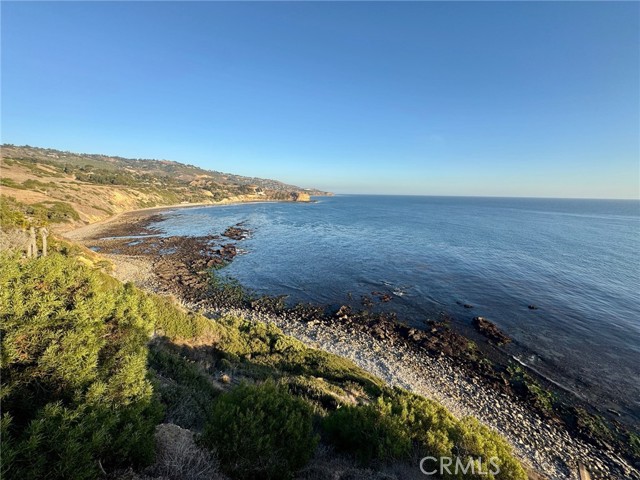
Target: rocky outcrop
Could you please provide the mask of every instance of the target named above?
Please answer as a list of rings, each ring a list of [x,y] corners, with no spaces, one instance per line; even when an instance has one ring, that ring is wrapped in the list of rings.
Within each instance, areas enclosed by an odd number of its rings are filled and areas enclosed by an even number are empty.
[[[240,227],[239,225],[228,227],[222,235],[231,239],[236,240],[242,240],[246,238],[249,234],[249,230]]]
[[[481,334],[500,345],[508,343],[512,340],[500,330],[499,330],[497,326],[488,320],[483,317],[474,317],[472,321],[474,326]]]
[[[310,202],[310,196],[308,193],[304,192],[291,192],[290,194],[292,201],[299,202]]]

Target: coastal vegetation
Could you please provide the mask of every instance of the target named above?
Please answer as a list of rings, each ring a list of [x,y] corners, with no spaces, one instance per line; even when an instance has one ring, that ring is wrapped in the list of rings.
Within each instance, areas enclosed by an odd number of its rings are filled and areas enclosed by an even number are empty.
[[[60,254],[27,261],[6,254],[0,257],[0,311],[2,342],[2,460],[3,478],[37,479],[42,478],[96,478],[103,464],[115,468],[148,463],[153,457],[153,429],[162,416],[146,373],[147,342],[152,331],[153,304],[130,285],[123,285],[111,278]]]
[[[273,180],[247,177],[207,170],[177,162],[162,160],[130,159],[112,156],[66,152],[50,149],[4,144],[2,149],[0,186],[4,195],[35,210],[34,215],[42,221],[53,223],[85,221],[90,222],[106,218],[116,213],[142,208],[189,203],[212,203],[232,200],[237,201],[276,200],[283,201],[309,201],[309,195],[323,195],[327,193],[316,190],[307,190]]]
[[[232,316],[210,319],[184,309],[169,298],[143,292],[130,284],[121,284],[103,271],[99,256],[62,242],[55,242],[50,256],[27,260],[14,252],[0,255],[0,313],[2,341],[2,478],[97,478],[103,471],[112,474],[127,468],[142,470],[154,460],[154,429],[159,422],[171,422],[196,432],[199,444],[213,449],[223,471],[233,478],[286,478],[305,466],[313,456],[318,441],[353,456],[365,465],[410,459],[415,454],[497,455],[503,468],[497,479],[523,479],[525,474],[505,442],[493,432],[470,419],[457,420],[441,406],[401,390],[390,388],[346,359],[310,348],[283,333],[275,326]],[[358,450],[356,423],[363,419],[368,446],[365,452]]]
[[[68,203],[55,201],[49,202],[42,202],[31,204],[26,204],[18,201],[13,197],[0,195],[0,226],[5,229],[16,228],[21,228],[29,226],[42,226],[50,224],[60,223],[79,220],[79,214]]]
[[[298,470],[308,463],[317,445],[318,436],[313,431],[314,410],[311,404],[302,398],[293,395],[270,379],[258,385],[243,384],[219,396],[213,403],[201,440],[203,444],[215,450],[226,471],[235,478],[251,480],[255,478],[274,479],[285,479],[290,477]]]
[[[374,402],[361,406],[349,406],[335,411],[325,418],[324,426],[331,439],[340,449],[355,454],[360,461],[368,463],[373,459],[383,460],[408,458],[418,450],[418,457],[451,458],[456,457],[461,459],[464,464],[479,458],[486,459],[494,458],[499,460],[500,474],[495,478],[523,478],[523,472],[519,462],[512,457],[510,447],[500,436],[470,417],[457,421],[442,407],[434,402],[399,389],[387,391]],[[459,474],[444,472],[443,478],[460,478]]]
[[[150,294],[110,277],[111,263],[87,248],[51,237],[49,257],[26,260],[17,249],[0,254],[0,333],[2,337],[2,478],[95,478],[107,474],[117,477],[126,469],[178,478],[200,478],[194,472],[221,470],[231,478],[286,478],[312,463],[320,450],[347,457],[364,469],[406,463],[415,468],[422,455],[455,456],[464,459],[499,457],[500,479],[523,478],[524,472],[503,438],[471,418],[457,420],[441,405],[400,389],[394,389],[344,358],[305,346],[271,324],[249,319],[238,313],[207,317],[180,305],[184,302],[205,303],[214,311],[249,311],[307,322],[339,323],[382,340],[397,339],[436,356],[445,355],[482,376],[498,390],[517,397],[552,422],[562,421],[572,433],[603,449],[623,445],[627,458],[640,459],[638,436],[561,397],[517,364],[502,365],[489,361],[475,342],[455,333],[446,321],[430,321],[430,333],[419,331],[371,310],[373,303],[369,298],[361,312],[343,305],[337,312],[317,305],[287,305],[283,297],[255,296],[221,271],[237,253],[232,240],[242,240],[250,233],[239,225],[226,229],[217,248],[203,248],[214,237],[150,239],[128,245],[110,240],[99,247],[137,255],[159,248],[162,254],[163,285],[176,296]],[[98,158],[84,166],[78,161],[60,169],[56,162],[3,158],[3,164],[38,178],[2,178],[3,192],[20,192],[28,197],[0,195],[0,251],[16,245],[4,241],[15,233],[19,241],[25,229],[62,226],[88,218],[72,206],[88,202],[69,195],[91,194],[91,208],[109,216],[120,208],[136,208],[149,200],[118,205],[96,199],[94,186],[141,189],[145,181],[152,190],[158,171],[121,175]],[[167,452],[158,436],[160,425],[184,429],[186,456],[167,460],[184,474],[160,466]],[[487,322],[477,322],[495,344],[508,341]],[[293,439],[300,449],[284,449],[282,438]],[[273,191],[274,198],[288,199],[287,190]],[[173,202],[183,197],[170,196],[159,202]]]

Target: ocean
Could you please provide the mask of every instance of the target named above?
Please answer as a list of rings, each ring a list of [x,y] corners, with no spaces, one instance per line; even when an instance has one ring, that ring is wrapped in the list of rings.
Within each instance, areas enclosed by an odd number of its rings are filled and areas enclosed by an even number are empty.
[[[638,422],[640,414],[640,201],[504,198],[341,195],[317,198],[317,203],[260,203],[173,210],[166,218],[153,226],[168,235],[221,234],[228,226],[241,223],[253,233],[237,245],[243,252],[223,272],[257,293],[288,296],[290,304],[300,301],[335,305],[360,303],[361,296],[378,292],[391,294],[391,302],[377,304],[379,309],[397,312],[400,320],[418,327],[446,312],[462,327],[468,327],[474,315],[488,318],[514,340],[507,353],[567,389],[601,407],[613,408]]]

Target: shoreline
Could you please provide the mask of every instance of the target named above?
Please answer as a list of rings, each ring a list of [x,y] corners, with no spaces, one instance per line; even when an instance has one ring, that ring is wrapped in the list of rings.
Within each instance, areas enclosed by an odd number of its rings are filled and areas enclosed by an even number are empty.
[[[145,289],[176,296],[184,305],[215,317],[225,313],[237,314],[249,319],[274,323],[286,333],[309,345],[350,359],[367,371],[380,377],[386,382],[437,400],[457,416],[472,415],[504,436],[514,448],[517,456],[532,468],[549,478],[574,478],[578,460],[587,466],[594,478],[629,478],[640,479],[640,473],[613,451],[605,451],[578,438],[572,437],[563,425],[556,425],[541,416],[527,404],[487,385],[484,378],[447,356],[435,357],[408,347],[402,340],[393,336],[378,338],[349,322],[327,322],[297,318],[289,313],[280,314],[230,307],[213,307],[205,302],[162,288],[162,273],[157,270],[163,259],[137,254],[143,250],[131,246],[129,254],[122,252],[103,255],[114,263],[114,276],[124,281],[132,281]],[[119,226],[125,229],[144,228],[153,221],[154,213],[175,208],[168,206],[132,211],[77,229],[71,238],[82,243],[96,239],[101,231]],[[172,269],[169,275],[178,275],[178,283],[186,280]],[[198,287],[187,280],[185,288]]]
[[[626,463],[623,459],[609,457],[587,443],[574,439],[564,430],[546,422],[542,417],[521,402],[515,401],[505,394],[486,388],[481,379],[460,368],[455,362],[446,357],[437,359],[426,355],[421,355],[398,343],[375,339],[363,332],[356,332],[334,325],[329,330],[320,322],[298,322],[276,315],[262,314],[244,309],[229,309],[225,311],[207,312],[214,315],[227,314],[239,315],[252,320],[275,324],[286,334],[294,337],[307,345],[349,359],[369,373],[377,376],[392,386],[396,386],[436,401],[445,407],[457,418],[472,416],[501,434],[513,448],[516,455],[528,468],[551,479],[573,479],[579,463],[587,465],[594,479],[601,478],[640,479],[637,473],[630,470],[614,473],[615,468],[607,464],[612,460],[620,466]]]
[[[313,199],[309,202],[302,201],[280,200],[221,200],[223,201],[212,203],[185,203],[162,206],[147,207],[138,209],[121,212],[101,220],[83,225],[77,226],[72,225],[70,229],[57,230],[56,233],[65,238],[74,241],[83,241],[90,240],[95,233],[94,230],[98,230],[116,224],[133,222],[142,220],[154,214],[160,214],[165,211],[169,210],[186,209],[208,207],[217,207],[250,204],[275,203],[313,203]]]

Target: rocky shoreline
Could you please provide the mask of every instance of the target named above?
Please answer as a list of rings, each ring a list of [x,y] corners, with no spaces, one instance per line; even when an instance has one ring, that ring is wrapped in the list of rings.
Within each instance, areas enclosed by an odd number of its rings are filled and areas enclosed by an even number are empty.
[[[250,234],[241,224],[231,226],[222,234],[203,237],[163,237],[150,227],[159,216],[141,212],[127,215],[115,222],[86,227],[67,236],[103,254],[113,262],[115,276],[124,281],[132,281],[143,288],[175,296],[188,306],[212,316],[231,313],[259,321],[272,322],[288,334],[310,345],[353,360],[356,364],[389,383],[437,400],[457,416],[473,415],[506,437],[524,463],[544,478],[575,478],[579,463],[586,465],[595,479],[640,479],[640,472],[623,457],[620,448],[582,438],[536,405],[528,390],[519,396],[513,387],[467,339],[451,330],[445,320],[432,322],[429,332],[407,327],[397,322],[393,315],[371,315],[367,310],[354,312],[347,305],[329,314],[323,307],[301,305],[287,309],[282,298],[264,297],[247,301],[238,285],[224,283],[222,290],[212,288],[212,272],[231,262],[238,250],[235,244]],[[509,340],[483,318],[477,321],[478,328],[498,343]]]
[[[575,478],[579,463],[587,465],[594,479],[637,479],[640,475],[626,461],[613,452],[604,452],[582,441],[571,437],[565,429],[550,423],[527,406],[505,394],[487,388],[481,378],[461,369],[450,358],[444,357],[437,358],[419,353],[392,339],[377,339],[367,333],[334,324],[329,328],[320,321],[306,322],[279,315],[273,315],[245,309],[225,309],[223,313],[232,313],[258,321],[274,323],[286,333],[309,345],[349,359],[365,370],[381,378],[390,385],[397,386],[436,400],[458,417],[473,416],[485,424],[495,429],[508,440],[515,450],[517,456],[537,472],[550,479]]]

